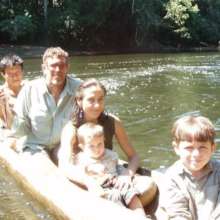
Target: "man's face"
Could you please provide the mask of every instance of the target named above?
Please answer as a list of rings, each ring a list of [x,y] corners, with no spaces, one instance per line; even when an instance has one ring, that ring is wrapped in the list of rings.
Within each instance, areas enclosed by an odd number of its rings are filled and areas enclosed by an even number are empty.
[[[67,73],[68,71],[68,65],[67,61],[65,57],[61,57],[56,56],[52,57],[48,57],[46,61],[42,66],[44,75],[45,75],[46,79],[47,85],[51,86],[64,87]]]

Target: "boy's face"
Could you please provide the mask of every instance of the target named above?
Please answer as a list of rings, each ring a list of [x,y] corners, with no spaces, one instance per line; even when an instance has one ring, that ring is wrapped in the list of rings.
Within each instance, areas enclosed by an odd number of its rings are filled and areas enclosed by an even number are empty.
[[[193,176],[195,176],[200,173],[205,166],[209,161],[211,157],[215,150],[215,144],[213,144],[209,141],[205,142],[199,142],[195,141],[191,142],[185,141],[180,141],[179,144],[174,144],[174,148],[176,153],[180,158],[180,159],[185,167],[190,171]]]
[[[9,66],[5,68],[3,76],[6,82],[10,88],[17,87],[15,86],[20,86],[23,78],[23,74],[22,67],[19,65],[15,65],[13,66]]]
[[[98,159],[103,156],[105,150],[104,143],[104,139],[103,135],[99,136],[96,136],[92,138],[89,140],[85,140],[84,149],[83,151],[90,157],[96,159]]]

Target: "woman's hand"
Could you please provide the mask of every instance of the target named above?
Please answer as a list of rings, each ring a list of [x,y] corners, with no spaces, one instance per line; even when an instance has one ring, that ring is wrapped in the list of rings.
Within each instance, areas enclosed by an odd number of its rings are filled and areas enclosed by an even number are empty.
[[[99,181],[100,186],[104,187],[102,188],[112,187],[115,181],[116,176],[115,176],[111,174],[105,174],[103,177],[99,178],[98,183]]]
[[[132,176],[126,175],[120,175],[114,179],[114,186],[120,190],[125,190],[127,191],[132,185]]]

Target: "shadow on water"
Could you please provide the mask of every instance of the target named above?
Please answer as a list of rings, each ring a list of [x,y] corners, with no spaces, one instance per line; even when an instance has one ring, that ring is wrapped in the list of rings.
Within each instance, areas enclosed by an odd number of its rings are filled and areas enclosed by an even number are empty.
[[[215,125],[220,127],[219,111],[220,107],[219,97],[220,91],[220,53],[185,53],[183,54],[143,54],[96,56],[71,57],[71,72],[83,79],[94,77],[98,79],[106,86],[108,93],[106,103],[106,110],[119,116],[122,120],[130,138],[134,146],[141,157],[142,165],[152,169],[169,165],[177,159],[172,150],[170,132],[173,122],[179,117],[186,114],[197,114],[209,117]],[[25,64],[26,78],[34,78],[39,75],[41,59],[28,59]],[[115,143],[119,155],[125,159],[123,154]],[[220,152],[218,149],[214,157],[220,158]],[[5,190],[5,186],[0,186],[0,190]],[[7,205],[11,203],[8,199]],[[19,194],[17,199],[20,200]],[[7,209],[7,206],[2,210]],[[25,206],[20,209],[25,209]]]

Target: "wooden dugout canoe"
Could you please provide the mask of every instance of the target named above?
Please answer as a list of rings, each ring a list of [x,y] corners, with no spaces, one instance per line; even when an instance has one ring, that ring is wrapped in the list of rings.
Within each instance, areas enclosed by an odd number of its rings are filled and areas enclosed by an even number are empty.
[[[88,192],[80,188],[76,185],[70,182],[48,158],[39,154],[30,156],[16,153],[13,149],[1,146],[0,149],[0,162],[4,164],[10,175],[12,175],[32,197],[44,205],[55,218],[59,220],[110,220],[114,219],[139,220],[145,219],[145,218],[130,210],[124,207],[120,207],[112,202],[106,200],[95,196]]]

